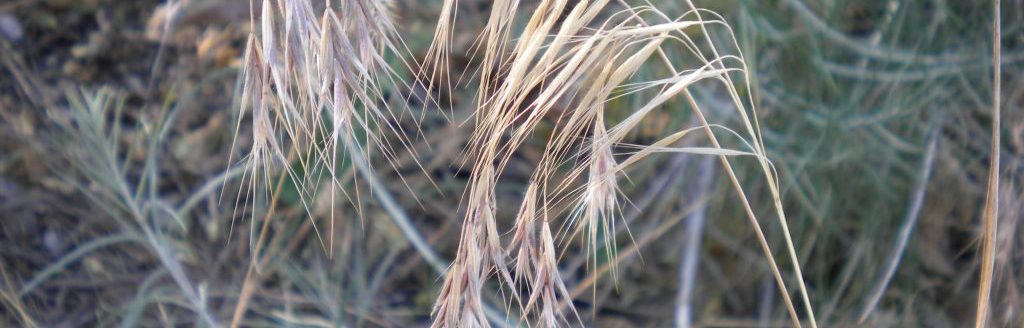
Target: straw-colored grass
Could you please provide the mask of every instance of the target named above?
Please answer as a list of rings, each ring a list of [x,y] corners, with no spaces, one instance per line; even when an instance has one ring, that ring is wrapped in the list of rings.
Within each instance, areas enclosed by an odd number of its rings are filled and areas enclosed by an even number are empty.
[[[995,0],[993,14],[993,87],[992,138],[989,161],[989,168],[985,202],[984,206],[982,232],[982,257],[978,295],[978,301],[975,327],[980,328],[988,326],[991,293],[994,276],[998,229],[1000,164],[1001,104],[1001,33],[1000,0]]]
[[[729,159],[744,155],[760,162],[783,233],[809,324],[816,325],[779,196],[775,174],[765,154],[752,99],[736,90],[749,86],[744,59],[727,23],[717,14],[694,6],[681,17],[670,18],[652,6],[635,6],[607,1],[541,1],[521,31],[515,31],[512,18],[518,15],[519,1],[495,1],[479,43],[480,69],[474,131],[466,155],[473,170],[465,197],[466,214],[457,254],[449,268],[434,311],[434,326],[489,326],[482,297],[487,279],[495,274],[515,300],[524,289],[525,304],[519,300],[523,319],[533,318],[542,325],[569,323],[556,304],[571,299],[558,273],[554,244],[581,238],[595,266],[603,249],[606,257],[614,260],[622,198],[617,182],[629,166],[654,153],[677,152],[718,156],[737,193],[771,268],[794,325],[801,326],[779,266]],[[380,82],[390,76],[381,51],[396,52],[393,29],[382,6],[374,1],[345,2],[343,10],[325,9],[320,21],[313,19],[313,7],[306,1],[267,1],[261,8],[259,34],[251,35],[243,64],[243,108],[251,108],[254,141],[246,158],[250,191],[241,199],[256,199],[256,185],[269,183],[270,166],[282,167],[299,189],[307,212],[314,192],[303,186],[317,179],[294,171],[284,153],[297,150],[304,173],[322,165],[335,182],[338,151],[342,149],[358,159],[361,145],[338,140],[353,140],[356,127],[391,160],[394,152],[375,130],[393,129],[391,109],[380,105]],[[558,118],[517,220],[513,245],[517,252],[511,271],[496,222],[495,189],[512,154],[533,134],[542,118],[554,115]],[[684,95],[701,124],[649,145],[628,145],[622,141],[648,114],[660,110],[668,100]],[[744,123],[737,131],[707,120],[688,88],[705,81],[720,83]],[[419,76],[429,78],[428,93],[436,77],[447,75],[455,0],[446,0],[426,65]],[[617,123],[606,121],[605,103],[621,96],[646,91],[656,95]],[[578,204],[564,217],[563,230],[554,235],[550,228],[553,205],[565,202]],[[672,73],[655,79],[635,80],[636,72],[647,63],[660,61]],[[713,147],[673,147],[676,141],[701,128]],[[665,56],[665,48],[689,54],[695,66],[681,69]],[[723,149],[718,133],[741,140],[746,150]],[[725,33],[732,44],[720,45],[710,37],[711,28]],[[632,148],[636,151],[616,155],[619,148]],[[368,166],[359,168],[372,180]],[[432,256],[430,251],[418,245],[422,254]],[[340,21],[336,13],[346,13],[346,19]],[[565,105],[573,110],[554,112]],[[615,158],[628,155],[620,164]]]
[[[0,66],[10,77],[0,87],[0,207],[8,218],[0,228],[0,325],[31,326],[79,325],[318,326],[551,327],[629,324],[691,326],[941,326],[945,325],[1014,326],[1020,324],[1019,216],[1022,137],[1019,111],[1002,110],[1020,105],[1020,10],[991,10],[990,3],[813,1],[751,2],[684,1],[570,0],[451,0],[427,2],[376,0],[256,0],[248,1],[169,1],[153,10],[146,34],[120,25],[140,22],[131,15],[154,8],[131,1],[104,9],[90,3],[70,7],[29,1],[0,5]],[[27,40],[8,39],[12,19],[25,24]],[[48,26],[54,17],[74,28]]]
[[[481,39],[482,65],[475,120],[476,126],[467,154],[473,173],[466,197],[466,215],[459,249],[436,303],[434,326],[488,326],[481,308],[484,282],[495,274],[516,299],[516,290],[528,290],[529,299],[521,309],[522,318],[535,318],[535,323],[543,326],[567,323],[564,315],[547,307],[569,297],[557,275],[541,273],[554,271],[556,263],[547,263],[550,214],[556,204],[567,202],[578,204],[566,215],[561,236],[581,238],[595,266],[601,249],[614,259],[621,193],[616,183],[630,165],[655,152],[680,152],[718,156],[738,192],[778,283],[795,326],[801,325],[770,247],[734,173],[729,157],[750,156],[759,162],[769,185],[803,299],[808,322],[816,326],[778,195],[774,174],[764,152],[751,100],[740,95],[733,74],[739,74],[741,84],[747,84],[742,54],[721,56],[708,31],[713,26],[731,35],[731,30],[719,15],[694,7],[684,15],[673,20],[650,6],[633,7],[624,4],[605,18],[598,15],[615,6],[606,1],[541,1],[513,43],[509,17],[516,17],[518,5],[516,1],[496,1]],[[509,273],[495,225],[494,190],[510,157],[535,130],[541,118],[551,115],[559,122],[549,140],[518,216],[513,241],[515,272]],[[624,138],[640,121],[678,95],[685,94],[702,125],[688,129],[650,145],[623,145]],[[705,80],[721,82],[744,121],[744,135],[704,119],[700,107],[686,89]],[[605,120],[604,104],[620,95],[655,89],[656,95],[621,121],[611,124]],[[643,64],[660,59],[673,74],[649,81],[632,79]],[[681,71],[663,54],[666,47],[690,53],[699,65]],[[701,128],[714,147],[673,147],[674,142]],[[743,141],[748,150],[723,149],[719,143],[715,128]],[[636,148],[622,163],[617,163],[614,148]],[[434,36],[450,35],[444,24]],[[541,236],[529,236],[537,230],[533,225],[540,224]],[[454,1],[446,1],[444,8],[452,9]],[[572,109],[555,113],[553,109],[563,107]],[[435,45],[448,42],[442,38],[435,41]],[[533,305],[538,302],[545,304],[540,310]],[[558,238],[567,242],[574,238]]]
[[[465,154],[472,172],[464,200],[466,212],[458,249],[436,302],[434,326],[490,326],[484,310],[484,284],[495,274],[520,308],[521,318],[549,326],[568,322],[557,304],[572,299],[558,273],[556,243],[566,244],[579,237],[590,256],[589,264],[598,265],[599,255],[614,260],[624,197],[617,184],[633,164],[655,153],[685,153],[718,156],[745,210],[771,268],[794,325],[801,326],[784,279],[754,211],[734,171],[730,158],[751,157],[759,164],[770,191],[810,326],[816,325],[780,199],[775,173],[764,151],[752,98],[740,94],[739,87],[749,88],[746,65],[729,25],[718,14],[693,6],[680,17],[670,18],[652,6],[635,6],[607,1],[540,1],[522,30],[515,30],[513,22],[520,8],[517,0],[496,1],[481,36],[477,55],[481,58],[474,130]],[[268,190],[271,167],[282,167],[291,181],[299,187],[302,204],[308,210],[316,192],[305,186],[318,180],[310,168],[322,167],[335,182],[339,151],[356,160],[362,157],[362,145],[350,141],[363,132],[390,162],[395,159],[393,148],[376,132],[383,128],[401,137],[404,133],[394,125],[394,112],[382,103],[380,84],[392,77],[381,56],[384,51],[400,52],[384,6],[374,1],[343,2],[341,9],[326,8],[318,21],[308,1],[266,1],[260,15],[259,33],[251,34],[243,64],[243,108],[250,108],[254,137],[246,161],[249,190],[241,199],[257,199],[257,190]],[[515,235],[509,248],[502,244],[496,220],[495,189],[511,156],[534,132],[542,119],[554,115],[557,124],[547,143],[515,225]],[[683,130],[650,145],[625,144],[625,137],[652,113],[663,109],[668,100],[683,95],[702,125]],[[426,87],[429,94],[439,76],[450,77],[448,66],[455,0],[445,0],[427,62],[418,76],[429,80]],[[718,82],[744,123],[737,130],[707,120],[689,88],[700,83]],[[646,92],[655,94],[623,119],[612,122],[606,119],[605,104],[619,97]],[[704,131],[712,147],[675,147],[675,143],[695,131]],[[636,79],[638,70],[651,62],[663,64],[670,74],[651,79]],[[687,54],[692,64],[675,63],[666,56],[666,49]],[[423,255],[434,257],[413,229],[405,229]],[[719,136],[741,141],[746,150],[722,148]],[[286,153],[298,152],[303,174],[291,168]],[[726,34],[730,44],[720,45],[711,37],[711,29]],[[558,217],[565,218],[559,233],[552,233],[550,225]],[[555,210],[557,204],[577,204],[563,216]],[[392,216],[402,226],[409,222],[401,214]],[[373,181],[368,165],[357,168]],[[349,194],[332,183],[331,200],[337,188],[349,198]],[[515,255],[511,269],[507,264],[509,255]],[[453,88],[449,77],[443,87]],[[619,154],[617,149],[633,149]]]

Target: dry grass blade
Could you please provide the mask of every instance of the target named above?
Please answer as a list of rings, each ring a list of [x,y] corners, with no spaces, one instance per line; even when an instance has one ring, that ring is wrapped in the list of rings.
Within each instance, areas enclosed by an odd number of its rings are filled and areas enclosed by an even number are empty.
[[[799,283],[798,288],[802,297],[803,305],[811,327],[817,327],[813,309],[807,290],[800,265],[782,203],[776,175],[770,166],[761,136],[757,115],[748,116],[741,100],[735,90],[735,86],[728,74],[724,75],[728,83],[726,85],[735,104],[740,107],[738,111],[752,140],[756,150],[763,173],[773,200],[775,212],[781,228],[794,273]],[[702,30],[708,41],[713,53],[719,58],[717,47],[710,40],[706,27],[701,25]],[[734,184],[739,187],[725,156],[719,156],[726,166],[727,172]],[[800,323],[791,305],[787,304],[793,323],[799,327]],[[741,61],[741,64],[744,68],[744,84],[750,89],[750,81],[746,67],[746,63]],[[762,240],[762,247],[774,267],[774,261],[765,242]],[[775,279],[784,293],[784,285],[778,272]],[[748,100],[752,111],[754,106],[752,95],[748,94]],[[713,135],[709,136],[716,148],[720,146]],[[745,205],[749,218],[754,219],[753,213],[749,211],[749,206]],[[756,224],[756,220],[752,220],[752,225],[759,231],[760,227]],[[758,231],[759,239],[763,239],[763,234]],[[788,294],[783,296],[789,304]],[[688,4],[693,7],[692,1],[687,0]],[[698,19],[702,20],[698,11]]]
[[[0,292],[0,303],[6,311],[12,311],[8,315],[14,316],[19,322],[22,325],[33,328],[38,326],[34,319],[28,314],[22,301],[17,291],[10,287],[13,286],[4,266],[0,266],[0,278],[2,278],[2,284]]]
[[[978,304],[975,324],[976,328],[986,327],[990,311],[990,300],[993,281],[998,231],[999,168],[1000,154],[1001,112],[1000,103],[1001,81],[1001,50],[1000,46],[1001,42],[1000,0],[994,0],[993,43],[993,85],[992,138],[989,162],[989,172],[984,210],[982,217],[983,222],[982,233],[982,254],[980,278],[980,286],[978,292]]]

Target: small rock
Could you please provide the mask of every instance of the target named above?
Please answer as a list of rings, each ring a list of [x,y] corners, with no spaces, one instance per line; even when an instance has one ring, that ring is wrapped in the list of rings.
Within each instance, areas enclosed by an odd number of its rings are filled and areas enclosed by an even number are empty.
[[[52,255],[57,255],[61,253],[63,247],[57,232],[51,229],[49,229],[44,232],[43,239],[43,244],[47,251]]]
[[[14,42],[18,41],[23,37],[24,33],[21,23],[14,15],[6,12],[0,12],[0,35],[9,40]]]

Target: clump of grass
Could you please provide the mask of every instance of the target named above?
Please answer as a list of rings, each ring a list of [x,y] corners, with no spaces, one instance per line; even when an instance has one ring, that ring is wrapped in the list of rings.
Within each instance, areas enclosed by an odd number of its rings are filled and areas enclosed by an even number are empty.
[[[281,169],[297,188],[300,201],[308,213],[317,197],[321,180],[327,179],[330,204],[339,196],[358,202],[358,190],[350,194],[340,182],[342,162],[349,160],[371,185],[379,185],[366,159],[370,151],[379,152],[393,167],[396,160],[395,143],[407,148],[410,143],[385,95],[393,90],[399,82],[385,55],[389,53],[399,53],[400,45],[389,11],[390,1],[344,1],[326,4],[318,16],[309,0],[269,0],[261,4],[258,16],[253,5],[252,33],[248,38],[242,72],[242,115],[238,116],[236,136],[246,116],[251,117],[253,139],[241,164],[246,168],[247,191],[238,195],[244,206],[261,194],[266,197],[271,188],[269,174]],[[386,206],[422,255],[436,263],[436,258],[412,227],[405,215],[396,206]],[[313,224],[324,250],[332,249],[333,239],[322,241],[320,229]],[[380,198],[391,199],[384,188],[373,188]],[[332,210],[329,230],[334,230],[334,215]]]
[[[651,6],[635,7],[623,4],[619,10],[599,20],[611,7],[608,1],[541,1],[514,43],[511,39],[518,1],[496,1],[481,37],[482,65],[477,96],[476,126],[466,155],[473,169],[465,198],[466,216],[458,249],[436,303],[434,325],[488,326],[482,294],[487,278],[496,274],[517,300],[519,290],[528,290],[522,318],[537,310],[536,320],[549,324],[566,321],[554,304],[570,299],[555,264],[555,235],[582,238],[595,266],[601,249],[614,259],[620,193],[616,182],[629,165],[655,152],[681,152],[718,155],[738,191],[796,325],[800,324],[774,257],[726,156],[747,155],[758,159],[770,187],[797,277],[801,276],[770,166],[765,156],[751,102],[742,99],[730,74],[746,72],[742,55],[722,55],[708,33],[708,25],[721,26],[731,36],[731,31],[718,15],[696,8],[673,20]],[[393,30],[380,3],[373,1],[346,1],[337,9],[327,5],[320,20],[313,19],[313,8],[306,0],[265,1],[260,16],[260,33],[249,36],[243,73],[243,108],[251,108],[254,141],[245,160],[250,190],[241,199],[256,198],[258,185],[269,191],[269,170],[280,167],[300,190],[300,200],[308,212],[317,178],[310,168],[324,167],[331,181],[336,181],[337,153],[346,153],[355,160],[363,156],[355,135],[362,133],[390,161],[394,161],[394,151],[378,131],[387,129],[405,145],[404,133],[392,123],[396,117],[383,101],[381,83],[392,76],[380,54],[384,51],[397,52]],[[530,198],[521,210],[514,243],[520,253],[511,273],[496,222],[495,190],[508,160],[549,114],[560,117],[534,176]],[[675,148],[670,145],[695,127],[651,145],[636,145],[637,151],[624,162],[618,164],[614,150],[623,146],[624,137],[652,112],[680,93],[687,96],[714,148]],[[708,123],[686,88],[705,80],[720,80],[744,121],[745,137],[723,126]],[[431,79],[447,70],[447,54],[455,1],[446,1],[435,40],[428,52],[433,58],[420,75]],[[656,95],[620,122],[606,123],[604,103],[640,91],[654,91]],[[563,234],[552,234],[548,214],[553,204],[575,201],[578,205],[568,216]],[[628,82],[645,63],[659,59],[673,73],[661,78]],[[723,150],[712,128],[731,133],[748,146],[748,151]],[[665,54],[665,47],[683,51],[699,64],[679,72]],[[800,287],[811,324],[815,323],[802,281]],[[298,154],[301,173],[291,168],[291,153]],[[543,213],[539,237],[534,226],[536,213]],[[427,247],[419,245],[422,255],[433,256]],[[361,170],[372,180],[368,165]],[[352,16],[340,21],[338,12]],[[564,105],[575,109],[555,112]],[[530,264],[529,255],[541,255]],[[716,17],[705,21],[701,14]]]
[[[775,175],[765,155],[752,100],[741,97],[732,74],[741,74],[740,83],[748,84],[742,55],[722,55],[708,33],[709,26],[718,26],[731,36],[731,30],[719,15],[695,7],[673,20],[651,6],[633,7],[626,5],[599,21],[600,14],[610,10],[609,1],[540,1],[512,46],[509,18],[517,16],[517,1],[498,1],[494,5],[482,38],[482,62],[474,131],[467,154],[473,172],[466,198],[467,209],[458,251],[436,303],[434,326],[489,326],[481,307],[484,281],[496,274],[513,293],[524,288],[530,297],[522,310],[524,318],[535,318],[538,325],[567,323],[559,310],[548,307],[559,299],[570,299],[556,268],[548,216],[556,203],[575,202],[562,236],[581,236],[595,265],[599,248],[607,251],[607,257],[613,258],[619,197],[616,180],[625,173],[628,166],[655,152],[675,152],[717,155],[737,191],[772,269],[795,326],[802,324],[791,302],[779,267],[730,163],[730,156],[750,156],[758,160],[771,192],[811,326],[815,322],[781,204]],[[510,274],[501,253],[495,227],[494,190],[511,155],[534,131],[543,117],[551,115],[559,122],[550,137],[516,220],[512,245],[517,252],[515,273]],[[678,95],[684,95],[702,124],[650,145],[634,145],[638,150],[621,163],[617,163],[613,150],[624,146],[623,138],[651,113]],[[703,81],[720,81],[744,123],[741,134],[718,124],[708,123],[688,88]],[[606,127],[604,104],[622,95],[650,90],[656,94],[620,121]],[[645,63],[659,60],[673,73],[663,78],[628,82]],[[713,147],[671,147],[674,142],[690,132],[703,129]],[[691,69],[679,70],[665,54],[666,48],[689,53],[698,64]],[[749,150],[741,151],[722,148],[714,129],[742,140]],[[543,213],[540,236],[532,236],[537,213]],[[530,254],[540,254],[531,264],[521,258]],[[449,35],[443,24],[435,35]],[[534,277],[534,281],[523,283],[521,277]],[[702,15],[715,17],[706,21]],[[524,245],[534,241],[541,245]]]
[[[391,1],[355,0],[324,3],[318,16],[313,2],[306,0],[268,0],[263,2],[257,16],[255,5],[251,4],[251,29],[242,71],[242,115],[238,115],[236,137],[246,116],[251,117],[253,140],[241,164],[246,170],[247,191],[237,197],[245,205],[260,198],[269,199],[271,172],[282,171],[289,182],[296,187],[300,202],[307,213],[311,214],[318,193],[326,189],[328,206],[336,204],[337,195],[359,205],[360,190],[347,188],[342,182],[350,167],[370,186],[376,198],[415,249],[438,272],[444,272],[444,265],[376,175],[374,167],[368,159],[372,153],[377,153],[393,167],[397,167],[397,147],[409,149],[417,166],[416,153],[400,123],[400,114],[385,95],[401,92],[397,73],[385,56],[392,55],[402,58],[402,46],[390,14]],[[323,249],[334,252],[335,211],[330,207],[330,220],[326,242],[310,214],[310,221]],[[237,324],[245,310],[250,292],[236,309],[232,325]],[[257,234],[253,229],[249,239],[255,250],[263,240],[265,228]],[[259,265],[254,251],[250,266]],[[250,286],[253,276],[247,273],[245,285]],[[328,188],[320,188],[324,181]]]

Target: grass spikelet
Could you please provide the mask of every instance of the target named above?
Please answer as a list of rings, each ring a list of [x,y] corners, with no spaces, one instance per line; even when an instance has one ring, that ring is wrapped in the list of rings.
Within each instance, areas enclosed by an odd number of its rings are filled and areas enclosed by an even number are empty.
[[[519,286],[523,281],[528,283],[534,279],[535,268],[532,262],[540,256],[537,249],[536,222],[538,195],[538,185],[530,182],[524,194],[522,203],[516,218],[515,228],[513,229],[512,238],[509,244],[509,256],[514,259],[513,275],[513,279],[515,286]]]
[[[494,213],[494,172],[489,166],[485,166],[474,180],[478,183],[471,187],[468,195],[471,199],[467,207],[466,221],[463,227],[457,253],[443,283],[442,291],[435,302],[433,327],[461,326],[470,327],[490,327],[490,323],[486,320],[481,294],[484,282],[492,275],[498,275],[504,284],[510,287],[515,285],[506,263],[506,255],[498,234]]]
[[[451,39],[454,32],[453,26],[456,14],[457,0],[444,0],[441,10],[441,14],[436,21],[436,26],[434,35],[430,45],[426,52],[426,56],[427,60],[418,69],[416,78],[421,85],[425,79],[426,94],[432,94],[435,87],[445,87],[446,91],[450,92],[452,88],[451,78],[448,74],[450,66]],[[440,86],[434,84],[440,82]]]
[[[602,113],[598,113],[593,129],[593,140],[591,144],[591,153],[587,162],[588,172],[586,186],[581,197],[580,208],[576,218],[570,220],[576,222],[574,235],[582,235],[586,241],[589,252],[595,266],[598,261],[598,251],[603,248],[610,262],[614,264],[615,242],[615,218],[619,211],[617,200],[619,192],[615,169],[617,165],[612,152],[611,143],[607,142],[606,132]],[[613,278],[615,272],[613,267]]]
[[[524,309],[524,313],[537,312],[537,326],[542,327],[549,327],[570,326],[570,323],[560,307],[561,302],[571,300],[571,296],[559,272],[555,245],[549,222],[546,218],[541,225],[541,231],[539,241],[539,255],[536,259],[536,272],[532,287],[532,292]],[[572,311],[578,322],[583,323],[578,314],[573,308]]]

